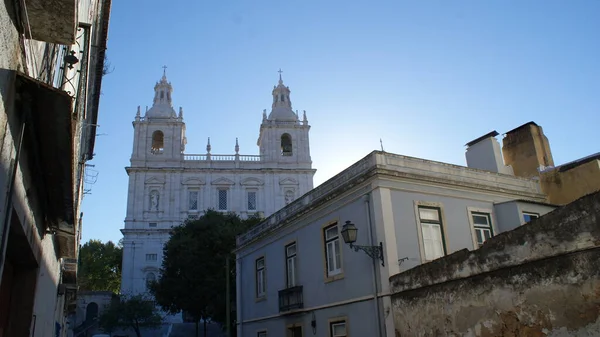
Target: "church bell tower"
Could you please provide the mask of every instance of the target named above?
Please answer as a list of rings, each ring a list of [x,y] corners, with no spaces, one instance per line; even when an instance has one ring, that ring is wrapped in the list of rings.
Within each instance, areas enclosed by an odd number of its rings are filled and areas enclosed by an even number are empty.
[[[142,116],[139,105],[133,125],[134,127],[134,145],[131,160],[132,166],[136,166],[135,163],[142,164],[148,161],[180,161],[186,144],[185,129],[185,124],[183,121],[183,110],[180,106],[178,115],[175,111],[172,104],[172,96],[173,88],[166,76],[166,71],[164,71],[161,80],[154,85],[154,96],[153,105],[150,109],[146,109],[144,116]]]
[[[272,93],[273,99],[271,111],[267,117],[266,109],[263,113],[263,119],[260,128],[260,133],[257,144],[260,149],[260,153],[266,163],[278,167],[292,166],[305,169],[310,169],[312,165],[309,146],[309,132],[310,128],[305,111],[301,121],[297,113],[293,111],[290,96],[291,91],[283,82],[280,69],[278,85],[274,87]]]

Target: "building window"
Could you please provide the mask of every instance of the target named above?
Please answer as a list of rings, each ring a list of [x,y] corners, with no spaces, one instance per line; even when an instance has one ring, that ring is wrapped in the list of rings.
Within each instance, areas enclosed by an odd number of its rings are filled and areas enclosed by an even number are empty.
[[[149,223],[149,227],[152,228],[156,228],[157,227],[157,223]]]
[[[158,130],[153,132],[152,136],[152,140],[151,153],[154,154],[159,154],[163,153],[164,149],[164,135],[162,131]]]
[[[425,259],[431,261],[446,255],[446,249],[444,241],[444,236],[441,219],[440,208],[418,206],[420,226],[421,228],[425,255]]]
[[[287,328],[286,337],[303,337],[303,333],[302,326],[288,326]]]
[[[531,221],[539,218],[540,217],[539,214],[535,213],[525,212],[523,212],[523,218],[525,223],[527,223]]]
[[[228,194],[226,189],[219,189],[218,192],[218,210],[227,210],[228,204]]]
[[[292,139],[290,135],[286,133],[281,136],[281,152],[282,156],[292,156]]]
[[[198,211],[198,203],[199,191],[189,191],[188,194],[188,210],[191,211]]]
[[[247,210],[250,211],[256,211],[257,209],[257,192],[255,191],[248,191],[247,194]]]
[[[290,244],[285,247],[286,259],[286,278],[287,288],[295,287],[296,283],[296,242]]]
[[[330,336],[333,337],[344,337],[348,336],[346,326],[346,322],[344,321],[337,321],[335,322],[330,322]]]
[[[333,276],[341,273],[341,251],[338,228],[337,223],[324,229],[324,234],[326,255],[327,275],[329,276]]]
[[[156,281],[156,275],[153,273],[151,272],[146,275],[146,287],[149,288],[150,284]]]
[[[146,254],[146,261],[157,261],[157,254]]]
[[[262,257],[256,260],[256,297],[259,298],[264,297],[266,292],[265,267],[265,261],[264,257]]]
[[[257,333],[257,337],[267,337],[267,331],[260,331],[258,332]]]
[[[489,239],[494,235],[492,226],[491,221],[491,217],[489,213],[477,212],[472,212],[471,214],[473,222],[473,225],[475,233],[478,246],[481,247],[485,241]]]

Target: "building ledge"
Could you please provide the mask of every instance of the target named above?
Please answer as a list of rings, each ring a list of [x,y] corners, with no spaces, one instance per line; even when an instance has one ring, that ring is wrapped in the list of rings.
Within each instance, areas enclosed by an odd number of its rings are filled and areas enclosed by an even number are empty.
[[[76,39],[77,19],[77,0],[24,0],[24,5],[21,11],[26,15],[22,15],[26,36],[32,39],[46,42],[66,45],[70,45],[74,44]],[[29,29],[32,31],[29,36]]]
[[[73,159],[73,136],[74,122],[72,118],[72,97],[63,91],[54,88],[21,73],[17,73],[16,79],[17,89],[17,108],[25,123],[25,134],[23,146],[29,163],[31,179],[31,184],[36,192],[43,215],[41,218],[45,219],[44,230],[49,229],[56,234],[57,242],[57,254],[59,258],[64,257],[76,258],[77,248],[77,227],[74,222]]]

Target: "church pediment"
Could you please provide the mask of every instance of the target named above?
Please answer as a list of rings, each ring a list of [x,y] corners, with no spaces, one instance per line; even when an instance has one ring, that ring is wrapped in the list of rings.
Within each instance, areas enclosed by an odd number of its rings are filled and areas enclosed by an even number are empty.
[[[158,177],[149,177],[145,182],[145,184],[164,184],[165,182],[164,178]]]
[[[250,177],[243,180],[242,179],[241,185],[248,186],[260,186],[264,185],[264,181],[260,179],[252,177]]]
[[[288,177],[280,180],[279,183],[281,185],[299,185],[299,182],[295,179]]]
[[[203,179],[195,177],[188,177],[190,178],[186,178],[182,181],[182,185],[204,185],[205,183],[205,181]]]
[[[211,182],[212,185],[233,185],[236,183],[232,180],[224,177],[221,177]]]

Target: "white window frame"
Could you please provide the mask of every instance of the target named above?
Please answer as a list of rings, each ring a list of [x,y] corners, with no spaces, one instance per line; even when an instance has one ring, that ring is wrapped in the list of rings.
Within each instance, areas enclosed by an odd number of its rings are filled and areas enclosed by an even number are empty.
[[[248,212],[257,212],[258,210],[258,190],[256,189],[247,189],[246,192],[246,208]],[[253,193],[254,193],[254,209],[251,209],[250,206],[250,194]]]
[[[266,330],[262,330],[264,331],[258,331],[257,333],[257,337],[267,337],[268,335]]]
[[[149,279],[149,275],[153,275],[153,280],[151,281],[156,281],[157,277],[156,273],[151,271],[152,272],[147,272],[145,276],[146,276],[145,279],[146,288],[148,289],[150,280]]]
[[[522,211],[521,214],[522,212],[521,220],[522,218],[523,224],[525,224],[531,222],[531,220],[529,221],[525,221],[525,215],[531,216],[535,216],[536,218],[537,219],[541,217],[539,213],[526,211]]]
[[[187,195],[187,208],[189,212],[198,212],[200,207],[200,191],[197,189],[189,189]],[[197,195],[196,196],[196,208],[194,209],[191,207],[192,195],[193,194]]]
[[[346,320],[345,319],[343,320],[331,320],[329,323],[329,334],[328,332],[329,337],[346,337],[349,335],[348,332],[348,325]],[[336,334],[335,335],[334,330],[336,326],[344,326],[345,333],[343,334]]]
[[[266,295],[266,268],[265,257],[263,256],[255,259],[255,292],[256,298],[264,298]]]
[[[297,242],[292,242],[285,246],[285,251],[286,263],[285,267],[286,275],[286,288],[291,288],[297,285]]]
[[[146,261],[157,261],[158,259],[158,254],[154,253],[147,253],[146,256]]]
[[[417,231],[422,262],[426,262],[431,261],[449,254],[448,243],[446,235],[446,228],[443,207],[441,203],[419,201],[415,201],[415,218],[417,227]],[[440,240],[442,244],[442,255],[435,257],[432,253],[427,251],[423,230],[424,228],[423,224],[430,229],[433,229],[436,225],[439,230]],[[437,210],[438,214],[438,221],[423,219],[425,220],[421,220],[420,209],[430,209]]]
[[[230,196],[229,189],[227,188],[218,188],[217,191],[217,210],[223,212],[228,211],[230,206],[230,204],[229,200]],[[226,206],[223,210],[220,206],[221,206],[220,200],[221,201],[220,195],[221,191],[224,191],[225,193],[225,200]]]
[[[339,229],[337,221],[336,223],[330,225],[323,228],[323,235],[325,255],[325,263],[326,273],[328,277],[336,276],[342,273],[342,265],[343,261],[341,251],[342,250],[340,238],[340,234]],[[334,228],[336,229],[335,234],[329,235]]]
[[[494,212],[490,209],[471,207],[467,207],[468,219],[470,226],[472,234],[473,244],[473,248],[476,249],[480,248],[481,246],[478,241],[477,231],[485,229],[484,226],[479,225],[475,224],[474,216],[487,216],[489,224],[490,238],[491,238],[498,234],[498,231],[494,219]]]

